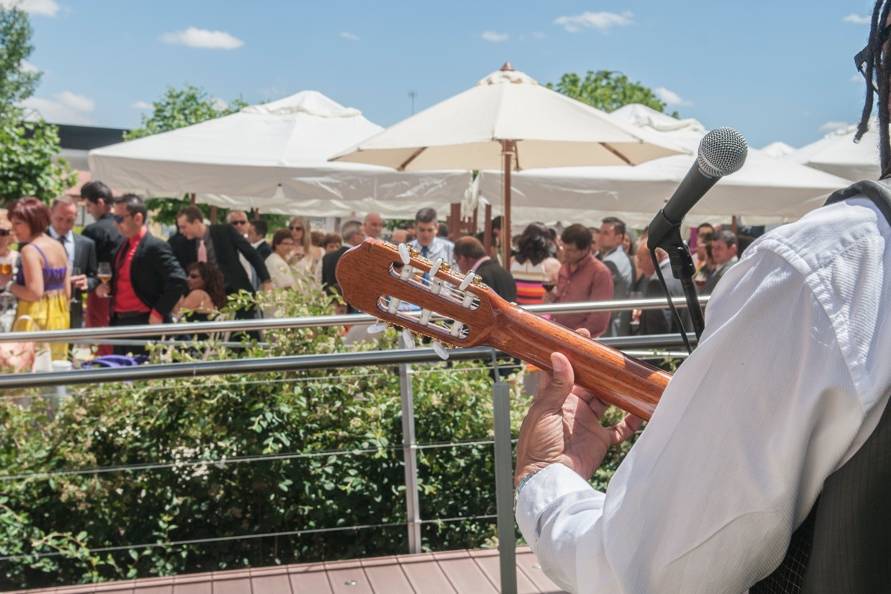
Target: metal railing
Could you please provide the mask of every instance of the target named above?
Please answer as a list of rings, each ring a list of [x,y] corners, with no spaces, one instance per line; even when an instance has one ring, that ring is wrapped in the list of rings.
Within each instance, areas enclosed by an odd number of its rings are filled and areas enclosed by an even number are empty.
[[[420,514],[418,481],[417,452],[426,447],[455,447],[469,444],[417,444],[414,430],[413,365],[442,361],[432,348],[409,349],[401,348],[392,350],[224,360],[148,365],[133,367],[19,374],[0,376],[0,390],[113,382],[252,373],[300,371],[362,366],[386,366],[399,368],[403,437],[402,448],[405,472],[406,522],[290,531],[265,535],[229,536],[207,539],[99,548],[95,552],[256,538],[402,526],[408,529],[409,553],[421,552],[421,526],[427,523],[466,520],[470,518],[423,519]],[[375,318],[366,314],[197,323],[0,334],[0,341],[73,341],[83,338],[97,339],[217,332],[348,325],[374,322]],[[513,478],[509,391],[506,383],[497,380],[493,385],[494,440],[473,442],[469,445],[494,445],[496,515],[502,592],[515,593],[517,586],[515,555],[515,526],[513,514]],[[592,311],[665,308],[667,303],[662,299],[630,300],[528,307],[535,313],[562,313]],[[621,349],[645,349],[683,346],[680,335],[668,335],[619,337],[597,339],[603,344]],[[486,347],[451,349],[450,359],[458,361],[482,360],[491,362],[493,367],[501,367],[496,350]],[[90,473],[172,468],[185,461],[149,463],[122,467],[67,470],[67,472]],[[0,476],[0,481],[35,479],[50,473]],[[222,462],[230,464],[255,462],[270,456],[250,456]],[[297,457],[322,454],[317,452],[294,452],[278,456]],[[185,464],[213,464],[206,460],[193,460]],[[343,450],[342,454],[360,454],[359,450]],[[472,519],[492,519],[488,514]],[[688,339],[696,341],[692,332]]]

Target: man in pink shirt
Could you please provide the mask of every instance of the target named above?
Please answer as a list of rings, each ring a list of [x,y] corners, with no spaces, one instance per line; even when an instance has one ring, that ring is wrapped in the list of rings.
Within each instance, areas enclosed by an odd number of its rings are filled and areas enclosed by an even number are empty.
[[[554,303],[565,303],[610,300],[613,296],[612,275],[607,267],[593,256],[592,251],[593,238],[590,230],[583,225],[575,224],[566,228],[561,236],[564,246],[563,264],[560,269],[556,287],[545,295],[545,302]],[[607,329],[610,319],[610,311],[554,315],[555,321],[574,330],[585,327],[590,333],[592,338],[600,335]]]

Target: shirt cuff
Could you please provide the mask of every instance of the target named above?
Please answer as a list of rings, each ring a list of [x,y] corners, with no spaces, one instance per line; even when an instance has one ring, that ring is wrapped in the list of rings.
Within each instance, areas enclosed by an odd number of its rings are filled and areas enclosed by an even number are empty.
[[[593,487],[573,470],[561,463],[554,463],[536,473],[524,483],[518,494],[516,506],[516,520],[527,543],[534,549],[538,542],[540,535],[540,519],[545,510],[560,498],[570,493],[582,491],[594,491]]]

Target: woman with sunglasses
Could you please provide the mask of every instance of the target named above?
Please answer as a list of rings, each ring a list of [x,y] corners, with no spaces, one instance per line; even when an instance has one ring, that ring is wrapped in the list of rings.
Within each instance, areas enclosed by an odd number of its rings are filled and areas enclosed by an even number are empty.
[[[301,246],[304,256],[297,264],[297,268],[307,271],[318,280],[321,280],[321,261],[323,254],[323,250],[317,246],[313,245],[312,238],[312,232],[309,221],[306,217],[295,216],[291,220],[289,227],[290,233],[296,245]]]
[[[20,265],[8,290],[18,301],[14,326],[15,330],[51,330],[68,329],[70,324],[69,304],[71,295],[70,272],[67,252],[60,242],[45,234],[50,222],[50,209],[38,198],[28,197],[14,203],[8,214],[15,237],[20,243]],[[63,360],[67,358],[67,343],[52,343],[49,348],[53,360]],[[0,284],[5,285],[13,278],[10,274],[0,274]]]
[[[180,301],[176,308],[177,315],[181,321],[197,322],[207,321],[216,316],[226,303],[223,276],[217,267],[212,264],[204,262],[196,262],[187,267],[187,278],[188,292]]]

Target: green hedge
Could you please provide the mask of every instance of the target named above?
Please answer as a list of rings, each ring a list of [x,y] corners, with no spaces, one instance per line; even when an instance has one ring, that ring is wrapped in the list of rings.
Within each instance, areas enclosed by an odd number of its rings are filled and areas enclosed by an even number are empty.
[[[0,481],[0,557],[16,556],[0,562],[3,589],[52,585],[407,552],[406,527],[400,526],[101,552],[101,548],[359,525],[398,524],[405,522],[399,383],[396,367],[371,367],[299,373],[272,373],[98,385],[71,389],[71,397],[53,417],[44,405],[47,399],[36,397],[25,407],[24,394],[6,394],[0,408],[0,463],[6,476],[160,462],[178,464],[172,468],[32,477]],[[422,444],[492,439],[491,377],[483,362],[414,366],[416,440]],[[420,508],[424,520],[495,514],[492,445],[422,449],[419,454]],[[336,328],[267,331],[268,348],[251,347],[237,354],[212,345],[213,357],[269,356],[354,350],[343,345]],[[425,524],[422,533],[425,550],[491,546],[495,535],[494,519]],[[301,293],[281,292],[265,297],[278,315],[294,316],[327,314],[331,305],[316,286]],[[521,376],[512,376],[512,423],[515,434],[530,399],[520,391]],[[156,360],[179,360],[206,356],[203,348],[185,347],[153,353]],[[311,453],[310,457],[222,464],[202,463],[255,455]],[[391,330],[365,349],[392,348],[395,332]],[[596,477],[602,487],[623,453],[624,447]],[[326,452],[354,449],[364,452],[337,456]]]

